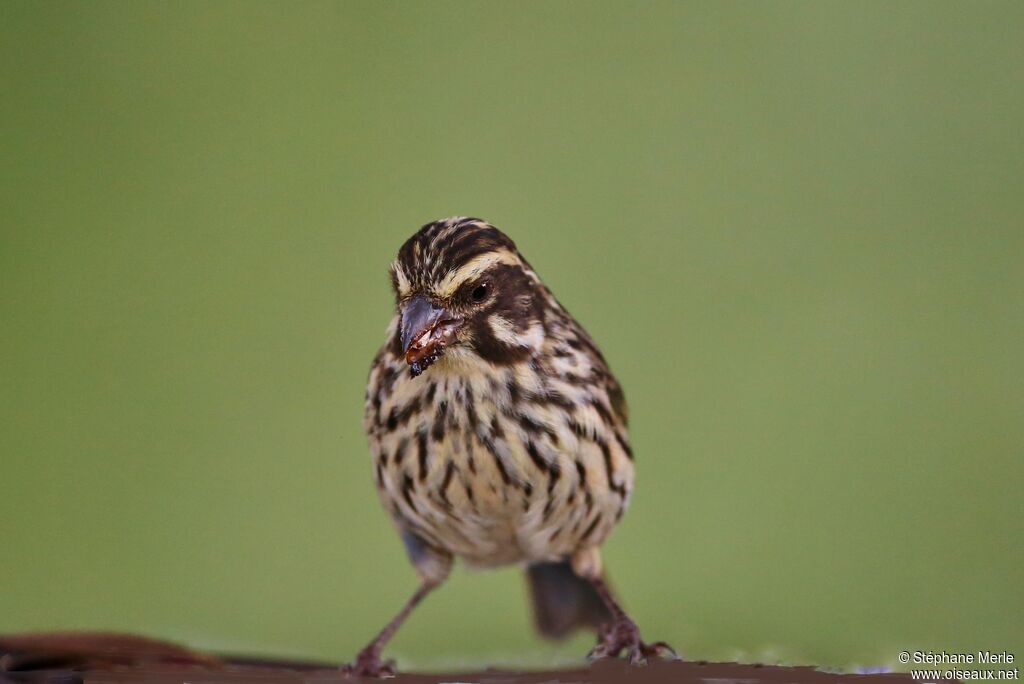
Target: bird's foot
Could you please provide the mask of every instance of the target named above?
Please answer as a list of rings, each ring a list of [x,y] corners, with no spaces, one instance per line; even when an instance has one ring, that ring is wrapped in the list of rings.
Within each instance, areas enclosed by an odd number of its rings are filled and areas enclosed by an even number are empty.
[[[624,651],[630,665],[643,665],[647,663],[647,658],[665,656],[673,660],[681,659],[674,649],[663,641],[656,642],[649,644],[642,641],[639,628],[630,618],[623,616],[601,627],[598,637],[598,644],[588,653],[588,659],[592,661],[618,657],[620,653]]]
[[[389,678],[396,676],[395,664],[393,660],[382,661],[380,649],[370,646],[361,651],[357,656],[354,662],[341,666],[341,671],[343,675],[358,677]]]

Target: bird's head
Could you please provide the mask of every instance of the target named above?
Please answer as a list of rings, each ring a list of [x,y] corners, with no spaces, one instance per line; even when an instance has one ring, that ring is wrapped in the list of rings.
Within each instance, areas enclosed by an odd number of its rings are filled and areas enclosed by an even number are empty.
[[[540,348],[545,333],[544,322],[546,291],[511,239],[495,227],[479,219],[458,217],[435,221],[424,226],[404,243],[389,270],[397,304],[398,324],[391,342],[393,353],[405,358],[414,377],[445,355],[454,356],[469,354],[493,364],[506,365],[523,359]]]

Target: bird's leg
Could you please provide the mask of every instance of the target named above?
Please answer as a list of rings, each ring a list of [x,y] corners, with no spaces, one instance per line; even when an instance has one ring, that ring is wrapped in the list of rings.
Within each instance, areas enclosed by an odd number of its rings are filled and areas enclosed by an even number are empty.
[[[638,626],[626,613],[613,596],[606,582],[600,577],[589,579],[596,591],[612,615],[612,621],[602,626],[600,630],[598,643],[588,654],[588,659],[595,660],[616,657],[625,649],[630,665],[645,664],[648,657],[654,656],[667,655],[674,659],[680,658],[673,648],[663,641],[648,644],[642,641]]]
[[[342,672],[349,675],[371,677],[395,677],[394,661],[381,661],[381,654],[384,646],[394,635],[413,610],[438,584],[425,581],[410,598],[399,612],[357,656],[354,662],[342,666]]]

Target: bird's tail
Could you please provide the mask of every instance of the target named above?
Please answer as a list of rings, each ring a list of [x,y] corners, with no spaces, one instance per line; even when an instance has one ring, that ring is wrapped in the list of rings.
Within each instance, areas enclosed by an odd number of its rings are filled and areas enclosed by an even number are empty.
[[[551,639],[561,639],[579,628],[591,628],[596,630],[599,626],[611,620],[612,616],[591,583],[575,574],[569,561],[537,563],[527,567],[527,575],[533,607],[535,625],[542,636]]]

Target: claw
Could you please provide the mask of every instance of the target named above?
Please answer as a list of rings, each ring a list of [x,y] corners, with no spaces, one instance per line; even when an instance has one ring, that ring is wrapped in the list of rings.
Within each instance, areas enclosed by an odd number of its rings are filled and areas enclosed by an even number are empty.
[[[682,660],[682,657],[670,645],[663,641],[658,641],[651,644],[646,648],[652,649],[651,655],[660,656],[664,654],[667,655],[669,660]]]
[[[648,644],[641,640],[639,628],[629,617],[623,617],[599,628],[599,638],[598,643],[588,654],[588,660],[594,661],[609,658],[614,658],[624,651],[627,655],[629,664],[635,666],[646,665],[648,657],[660,657],[665,654],[670,660],[677,660],[681,659],[674,649],[665,642],[661,641]]]
[[[396,676],[395,660],[382,661],[378,651],[371,649],[364,649],[357,657],[353,663],[342,665],[340,669],[342,674],[348,677],[392,678]]]

